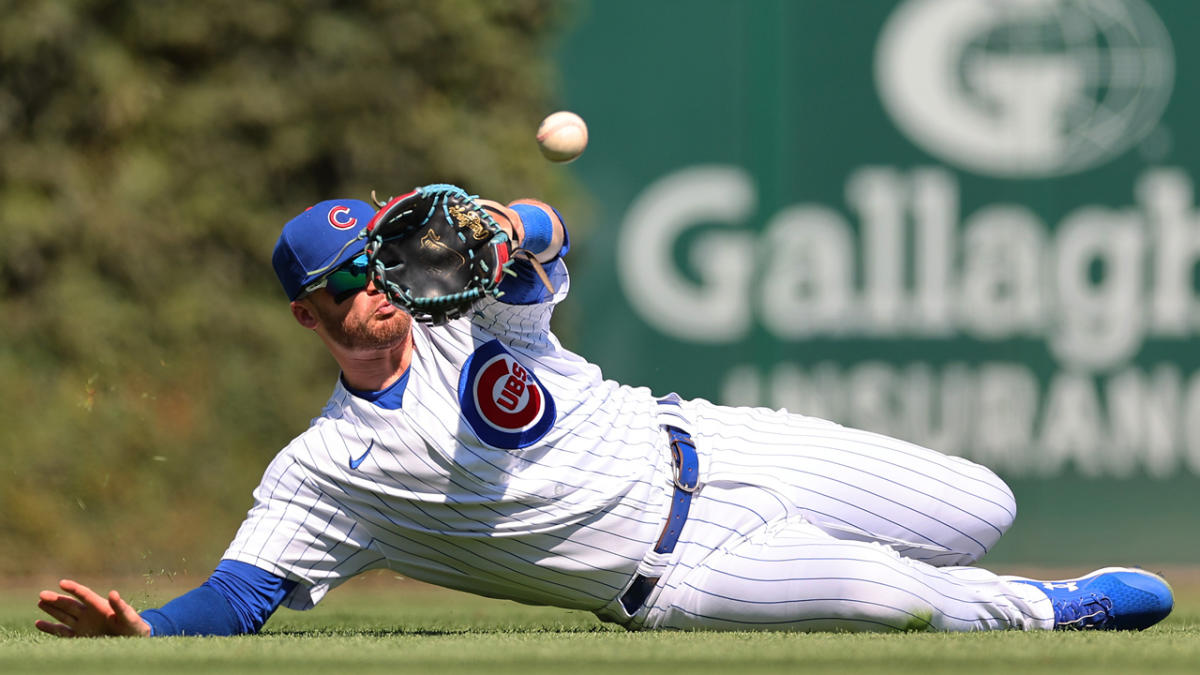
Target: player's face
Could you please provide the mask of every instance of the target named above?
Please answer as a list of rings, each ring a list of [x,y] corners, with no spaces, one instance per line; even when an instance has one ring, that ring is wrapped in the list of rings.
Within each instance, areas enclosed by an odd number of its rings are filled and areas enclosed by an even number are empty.
[[[349,296],[342,295],[339,302],[331,293],[323,290],[310,296],[313,309],[323,330],[332,341],[345,348],[355,350],[375,350],[395,347],[405,339],[411,327],[411,316],[388,303],[384,295],[369,284],[365,288]]]

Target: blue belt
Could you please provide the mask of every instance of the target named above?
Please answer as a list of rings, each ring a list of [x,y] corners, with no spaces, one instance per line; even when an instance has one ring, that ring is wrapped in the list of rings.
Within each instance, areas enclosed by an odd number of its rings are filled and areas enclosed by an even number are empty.
[[[692,497],[698,486],[699,466],[695,445],[689,433],[674,426],[664,426],[669,436],[673,463],[673,474],[674,490],[670,510],[663,530],[653,550],[656,553],[669,553],[674,550],[689,512]],[[632,615],[640,609],[661,577],[638,574],[619,600],[628,614]],[[659,405],[673,405],[661,400]]]

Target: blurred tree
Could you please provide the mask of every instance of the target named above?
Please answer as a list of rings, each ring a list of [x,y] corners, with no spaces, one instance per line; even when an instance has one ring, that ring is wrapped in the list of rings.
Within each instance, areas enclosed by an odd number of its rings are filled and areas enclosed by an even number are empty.
[[[303,426],[327,396],[337,369],[316,341],[294,326],[268,261],[282,223],[316,201],[336,196],[386,197],[429,182],[450,182],[499,200],[530,196],[571,201],[571,188],[541,160],[531,139],[538,120],[553,108],[554,72],[543,60],[548,41],[568,17],[569,5],[551,0],[279,1],[15,0],[0,17],[0,292],[5,320],[0,333],[0,468],[0,572],[175,571],[207,573],[233,532],[266,461]]]

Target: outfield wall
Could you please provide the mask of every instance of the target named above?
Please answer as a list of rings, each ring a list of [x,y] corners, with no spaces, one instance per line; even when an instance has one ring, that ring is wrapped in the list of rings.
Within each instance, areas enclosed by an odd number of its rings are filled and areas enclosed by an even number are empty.
[[[1053,563],[1200,562],[1200,348],[1200,223],[1194,185],[1200,174],[1200,74],[1188,66],[1200,61],[1190,34],[1200,22],[1200,4],[1141,0],[998,2],[987,0],[904,0],[899,2],[602,0],[587,5],[559,50],[565,106],[582,114],[591,126],[591,148],[570,167],[595,197],[594,228],[575,250],[573,294],[579,329],[572,343],[615,379],[728,403],[783,407],[902,437],[987,464],[1010,480],[1022,512],[992,560]]]

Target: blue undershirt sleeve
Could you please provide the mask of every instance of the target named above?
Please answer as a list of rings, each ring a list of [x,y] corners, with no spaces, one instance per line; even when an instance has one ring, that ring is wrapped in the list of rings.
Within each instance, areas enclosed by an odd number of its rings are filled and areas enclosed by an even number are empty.
[[[139,615],[151,625],[152,636],[183,635],[233,635],[257,632],[279,606],[284,598],[297,584],[249,564],[231,560],[222,560],[208,580],[199,587],[169,602],[161,608],[143,611]]]
[[[512,269],[516,276],[505,276],[498,288],[504,293],[499,298],[502,303],[519,305],[534,304],[549,300],[553,295],[544,285],[530,263],[525,260],[519,259],[513,262]],[[511,207],[520,217],[525,229],[525,238],[522,244],[527,248],[535,251],[545,249],[551,243],[553,232],[553,224],[549,216],[538,207],[526,204],[516,204]],[[545,265],[548,273],[552,267],[562,264],[561,258],[569,251],[569,237],[564,225],[564,242],[556,258]]]

